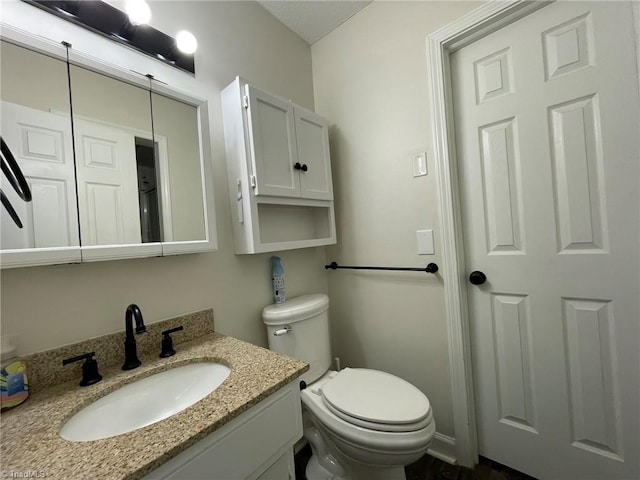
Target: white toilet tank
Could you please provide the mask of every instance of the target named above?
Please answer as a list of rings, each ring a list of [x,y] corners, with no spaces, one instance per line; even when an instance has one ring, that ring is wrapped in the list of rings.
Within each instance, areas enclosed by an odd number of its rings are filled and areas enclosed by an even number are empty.
[[[310,365],[310,370],[299,378],[309,384],[319,378],[329,369],[331,361],[328,312],[329,301],[326,294],[313,294],[292,298],[281,304],[272,304],[263,309],[262,317],[267,329],[269,349],[294,357],[306,362]]]

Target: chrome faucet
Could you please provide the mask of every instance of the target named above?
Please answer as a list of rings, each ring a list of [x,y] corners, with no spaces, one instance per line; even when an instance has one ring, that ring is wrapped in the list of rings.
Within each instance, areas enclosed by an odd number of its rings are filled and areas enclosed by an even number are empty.
[[[135,319],[136,326],[135,333],[140,334],[146,332],[146,329],[140,308],[136,304],[132,304],[127,307],[125,317],[126,338],[124,343],[125,351],[125,361],[122,370],[130,370],[136,368],[141,365],[141,363],[137,356],[137,348],[133,328],[133,319]]]

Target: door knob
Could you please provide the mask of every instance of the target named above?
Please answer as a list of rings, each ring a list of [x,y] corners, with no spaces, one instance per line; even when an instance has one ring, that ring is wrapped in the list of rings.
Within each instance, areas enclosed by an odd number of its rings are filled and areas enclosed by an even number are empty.
[[[303,169],[302,168],[302,165],[298,162],[297,161],[294,165],[294,169],[299,170]]]
[[[302,164],[301,169],[304,173],[305,172],[308,170],[308,166],[306,164]]]
[[[486,275],[483,272],[479,271],[473,271],[469,276],[469,281],[474,285],[480,285],[485,283],[487,279]]]

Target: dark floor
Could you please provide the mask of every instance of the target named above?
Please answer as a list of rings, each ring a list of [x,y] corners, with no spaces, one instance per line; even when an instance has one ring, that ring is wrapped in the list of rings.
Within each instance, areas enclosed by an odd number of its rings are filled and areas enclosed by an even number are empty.
[[[480,457],[480,463],[472,469],[459,466],[454,466],[428,455],[424,455],[421,459],[405,468],[407,480],[535,480],[534,478],[505,466],[484,457]]]
[[[473,469],[452,465],[425,454],[421,459],[405,468],[407,480],[536,480],[531,477],[485,458],[481,457],[480,463]],[[311,454],[311,450],[308,444],[295,456],[296,480],[307,480],[304,471]]]

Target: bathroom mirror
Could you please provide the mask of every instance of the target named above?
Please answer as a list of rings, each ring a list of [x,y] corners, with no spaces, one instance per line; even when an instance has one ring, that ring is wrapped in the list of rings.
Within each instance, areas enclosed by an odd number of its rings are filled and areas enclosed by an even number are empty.
[[[19,235],[4,235],[4,224],[12,220],[2,211],[3,234],[0,254],[3,267],[154,256],[215,250],[215,236],[208,148],[207,105],[205,101],[192,97],[143,75],[124,71],[69,50],[69,75],[67,77],[66,50],[62,46],[30,37],[26,46],[19,32],[3,31],[2,64],[3,138],[8,125],[25,123],[13,114],[5,121],[5,102],[36,110],[52,117],[47,131],[64,131],[51,139],[24,133],[15,135],[40,142],[33,146],[42,156],[45,147],[64,155],[65,175],[64,182],[55,176],[57,191],[50,186],[51,180],[38,171],[33,173],[25,163],[25,174],[34,191],[34,201],[23,209],[32,209],[48,222],[36,227],[38,231],[47,226],[57,237],[45,244],[17,240]],[[54,170],[38,158],[37,165],[51,174]],[[46,191],[34,184],[36,179],[48,181]],[[24,228],[21,236],[31,238],[35,236]],[[6,111],[10,113],[16,109],[10,105]],[[38,201],[36,193],[46,198]],[[65,256],[60,255],[60,247],[65,250]],[[29,82],[22,77],[28,73]]]
[[[2,175],[1,188],[3,193],[14,208],[22,228],[12,218],[5,207],[1,209],[0,249],[14,251],[17,259],[24,259],[31,254],[36,257],[49,256],[54,260],[65,261],[76,261],[80,260],[77,208],[67,67],[63,60],[1,40],[0,45],[0,59],[1,135],[25,177],[32,194],[32,202],[24,202],[9,183],[6,175]]]
[[[153,113],[154,136],[157,145],[163,145],[168,156],[166,181],[163,189],[169,193],[164,196],[162,202],[164,209],[170,211],[171,215],[165,215],[171,222],[165,233],[164,242],[205,240],[205,214],[202,201],[203,191],[198,132],[198,113],[196,107],[154,92],[151,97]]]
[[[69,71],[72,97],[80,237],[82,246],[115,245],[147,243],[160,243],[162,239],[162,212],[157,207],[156,166],[159,155],[166,162],[166,148],[160,148],[154,142],[149,88],[145,89],[72,64]]]

